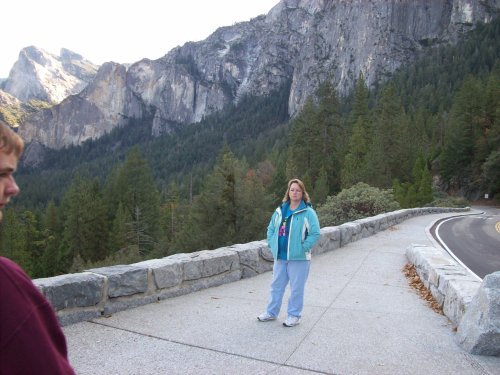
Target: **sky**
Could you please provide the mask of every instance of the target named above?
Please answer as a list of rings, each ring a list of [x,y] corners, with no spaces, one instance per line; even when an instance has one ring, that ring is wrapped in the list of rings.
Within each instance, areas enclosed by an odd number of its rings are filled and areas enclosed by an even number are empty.
[[[61,0],[9,0],[0,2],[0,26],[3,34],[0,40],[0,78],[6,78],[17,59],[21,49],[30,46],[35,46],[58,56],[62,47],[77,53],[94,63],[100,65],[105,62],[131,63],[145,58],[156,59],[164,55],[173,48],[189,41],[199,41],[205,39],[219,27],[232,25],[267,13],[280,0],[141,0],[132,2],[121,0],[87,0],[83,1]]]

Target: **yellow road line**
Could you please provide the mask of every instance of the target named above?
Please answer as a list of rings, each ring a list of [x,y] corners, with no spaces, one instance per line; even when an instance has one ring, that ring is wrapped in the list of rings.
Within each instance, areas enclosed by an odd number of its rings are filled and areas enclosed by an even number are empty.
[[[500,222],[497,222],[495,226],[495,227],[498,233],[499,232],[500,234]]]

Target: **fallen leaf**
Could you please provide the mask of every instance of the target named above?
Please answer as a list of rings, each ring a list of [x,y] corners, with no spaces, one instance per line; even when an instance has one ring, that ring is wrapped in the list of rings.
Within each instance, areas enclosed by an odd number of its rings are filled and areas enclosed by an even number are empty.
[[[421,298],[425,300],[430,307],[437,313],[441,315],[445,315],[444,314],[442,309],[434,298],[432,294],[425,286],[418,275],[417,271],[415,266],[411,264],[407,264],[403,267],[402,271],[407,279],[409,285],[417,291]]]

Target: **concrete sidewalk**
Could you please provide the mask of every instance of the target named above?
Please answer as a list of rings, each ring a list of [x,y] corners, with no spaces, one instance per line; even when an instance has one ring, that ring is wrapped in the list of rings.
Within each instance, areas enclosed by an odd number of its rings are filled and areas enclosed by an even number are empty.
[[[287,293],[278,321],[259,323],[255,317],[265,310],[272,272],[118,313],[108,318],[101,318],[64,327],[69,349],[70,360],[78,374],[311,374],[315,373],[336,374],[500,374],[500,357],[472,356],[455,344],[453,327],[446,317],[435,313],[409,286],[401,270],[406,263],[405,248],[412,243],[434,246],[425,230],[435,221],[455,214],[436,214],[415,217],[384,231],[313,258],[305,295],[305,304],[301,325],[288,329],[280,323],[286,318]]]

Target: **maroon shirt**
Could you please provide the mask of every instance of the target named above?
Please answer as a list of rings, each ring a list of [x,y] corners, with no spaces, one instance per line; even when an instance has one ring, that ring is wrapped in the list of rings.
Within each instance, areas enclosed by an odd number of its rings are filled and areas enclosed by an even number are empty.
[[[55,314],[50,304],[35,286],[29,277],[18,265],[8,259],[0,257],[0,375],[23,374],[75,374],[68,360],[66,340]]]

